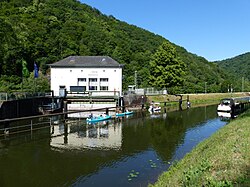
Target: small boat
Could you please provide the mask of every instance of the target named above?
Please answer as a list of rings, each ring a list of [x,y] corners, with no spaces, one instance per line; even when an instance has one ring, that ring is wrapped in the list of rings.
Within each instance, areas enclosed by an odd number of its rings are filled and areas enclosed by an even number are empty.
[[[246,97],[241,97],[229,98],[225,98],[221,100],[219,105],[217,107],[217,112],[219,117],[230,117],[234,118],[235,117],[246,109],[245,108],[244,106],[248,106],[250,102],[250,97],[248,96]]]
[[[121,116],[130,115],[134,113],[133,111],[125,111],[127,112],[120,113],[116,113],[116,116]]]
[[[231,108],[232,106],[233,100],[229,98],[225,98],[227,99],[223,99],[219,102],[221,103],[217,106],[217,112],[225,112],[230,113],[231,112]]]
[[[217,115],[222,118],[231,118],[232,108],[232,101],[229,97],[229,99],[225,98],[227,99],[223,99],[219,102],[221,103],[217,106]]]
[[[109,115],[104,115],[106,116],[101,116],[89,118],[86,119],[86,121],[90,123],[102,121],[106,120],[111,119],[111,116]]]
[[[150,106],[148,110],[150,112],[156,112],[161,111],[161,107],[157,106],[157,107]]]

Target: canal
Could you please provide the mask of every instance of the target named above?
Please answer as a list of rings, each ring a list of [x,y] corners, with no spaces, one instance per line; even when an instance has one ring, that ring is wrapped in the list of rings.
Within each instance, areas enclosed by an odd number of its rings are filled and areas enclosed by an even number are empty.
[[[146,186],[150,183],[154,183],[160,174],[181,158],[200,142],[208,137],[228,122],[218,119],[216,111],[216,106],[208,106],[204,107],[192,108],[188,110],[150,114],[147,111],[143,112],[140,111],[130,116],[95,124],[86,124],[84,120],[78,120],[67,126],[61,123],[56,125],[29,133],[5,136],[0,137],[0,186],[111,186]]]

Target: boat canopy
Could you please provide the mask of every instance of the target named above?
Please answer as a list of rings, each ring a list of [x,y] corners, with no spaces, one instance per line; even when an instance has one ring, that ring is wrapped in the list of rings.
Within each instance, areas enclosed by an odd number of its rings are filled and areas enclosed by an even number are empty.
[[[226,98],[222,99],[220,103],[224,105],[230,105],[234,104],[245,103],[250,102],[250,97],[237,97],[233,98]]]

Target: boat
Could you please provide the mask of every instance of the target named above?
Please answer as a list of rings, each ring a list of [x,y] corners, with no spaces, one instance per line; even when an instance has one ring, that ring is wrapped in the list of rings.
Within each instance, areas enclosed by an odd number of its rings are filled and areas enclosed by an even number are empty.
[[[230,114],[231,111],[232,99],[228,98],[223,99],[221,100],[219,105],[217,107],[217,111],[220,112],[229,112]]]
[[[134,113],[133,111],[125,111],[127,112],[120,113],[116,113],[116,116],[122,117],[120,116],[130,115]]]
[[[219,105],[217,107],[217,115],[222,118],[231,118],[231,114],[232,110],[231,112],[232,108],[231,109],[233,101],[231,98],[226,98],[221,100]]]
[[[157,107],[150,106],[148,110],[150,112],[157,112],[161,111],[161,107],[157,106]]]
[[[109,115],[105,115],[103,116],[91,117],[86,119],[87,122],[92,123],[106,120],[111,119],[111,116]]]
[[[233,116],[237,115],[244,110],[244,104],[249,104],[250,102],[250,97],[237,97],[235,98],[225,98],[221,100],[219,105],[217,107],[217,112],[219,117],[235,117]]]

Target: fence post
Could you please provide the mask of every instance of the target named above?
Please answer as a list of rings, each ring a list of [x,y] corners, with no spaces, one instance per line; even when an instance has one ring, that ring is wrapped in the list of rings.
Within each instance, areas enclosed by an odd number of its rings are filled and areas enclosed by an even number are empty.
[[[66,123],[64,123],[64,144],[68,144],[68,124]]]
[[[63,112],[65,113],[64,116],[64,120],[65,122],[67,118],[67,114],[66,113],[68,112],[67,107],[67,101],[66,100],[62,101],[64,102]]]

